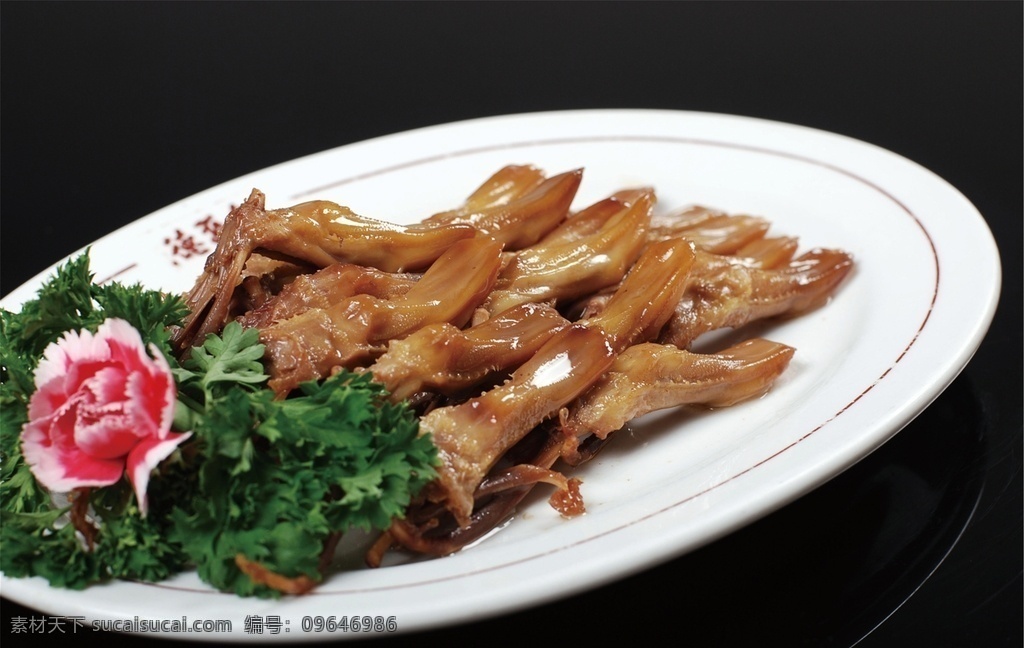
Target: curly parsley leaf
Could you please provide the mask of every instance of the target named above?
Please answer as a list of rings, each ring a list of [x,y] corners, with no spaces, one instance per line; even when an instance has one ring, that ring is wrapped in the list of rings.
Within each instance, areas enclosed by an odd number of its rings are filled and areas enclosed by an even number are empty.
[[[188,314],[188,310],[183,301],[178,297],[143,288],[140,284],[128,285],[114,282],[93,287],[93,296],[102,314],[100,321],[109,318],[121,318],[138,330],[144,342],[153,344],[162,352],[172,365],[176,364],[174,356],[171,352],[169,326],[180,323]]]
[[[27,409],[19,399],[0,394],[0,509],[4,512],[24,513],[46,509],[50,500],[48,492],[38,484],[22,457],[20,446],[20,435],[22,427],[27,420]]]
[[[188,558],[179,545],[167,540],[169,520],[153,516],[142,517],[126,488],[116,486],[104,489],[93,489],[89,494],[92,516],[96,523],[95,545],[91,551],[85,549],[75,527],[67,521],[68,508],[58,508],[32,513],[5,513],[0,533],[4,548],[0,556],[0,568],[9,576],[41,576],[49,580],[50,585],[72,589],[83,589],[93,584],[115,578],[155,581],[163,580],[187,567]]]
[[[40,357],[45,347],[62,336],[66,331],[87,328],[83,324],[98,325],[102,318],[97,319],[96,306],[93,300],[93,276],[89,269],[89,258],[87,252],[56,268],[54,275],[45,282],[38,291],[36,299],[26,302],[18,315],[8,313],[5,319],[4,343],[4,361],[9,353],[27,357]]]
[[[259,343],[259,332],[255,329],[243,329],[238,322],[231,322],[224,327],[221,335],[208,335],[202,346],[193,348],[190,358],[184,364],[185,368],[191,371],[193,375],[199,377],[204,391],[210,397],[214,396],[213,384],[218,383],[257,385],[268,379],[260,360],[264,352],[264,345]]]
[[[104,579],[97,554],[83,551],[73,526],[59,523],[66,511],[56,510],[34,513],[5,513],[4,522],[0,529],[0,536],[4,549],[0,554],[0,567],[6,575],[14,577],[40,576],[45,578],[54,586],[72,589],[83,589],[89,585]]]
[[[403,513],[411,498],[435,476],[436,450],[428,438],[418,436],[418,418],[404,405],[387,404],[383,388],[364,374],[342,372],[322,382],[303,385],[303,394],[286,400],[275,400],[268,390],[247,393],[236,389],[217,399],[195,431],[204,446],[205,462],[200,473],[200,494],[192,511],[175,510],[175,536],[197,561],[200,577],[219,588],[245,595],[275,595],[273,591],[252,582],[235,564],[239,554],[284,577],[320,580],[319,562],[332,534],[355,529],[383,529]]]
[[[192,348],[188,359],[179,367],[173,369],[179,392],[179,406],[175,414],[174,427],[180,430],[193,430],[218,398],[239,388],[249,391],[260,388],[268,379],[261,361],[265,348],[259,341],[259,332],[255,329],[245,329],[236,322],[230,322],[224,328],[221,335],[209,334],[201,346]]]

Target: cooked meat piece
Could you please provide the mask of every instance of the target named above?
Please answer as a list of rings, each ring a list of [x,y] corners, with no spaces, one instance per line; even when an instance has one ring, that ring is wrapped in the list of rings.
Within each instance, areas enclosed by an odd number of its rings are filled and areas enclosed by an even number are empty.
[[[427,487],[428,499],[443,502],[461,525],[468,523],[472,512],[475,490],[496,460],[543,420],[553,415],[583,392],[605,372],[614,358],[614,352],[601,329],[572,325],[561,330],[539,349],[533,357],[519,368],[508,382],[462,404],[435,409],[421,419],[421,433],[428,433],[437,447],[441,462],[438,479]]]
[[[532,165],[507,165],[492,175],[469,196],[459,208],[438,214],[425,220],[432,222],[449,222],[456,219],[470,217],[474,214],[481,214],[488,210],[505,206],[537,187],[547,179],[544,172]]]
[[[265,358],[270,379],[269,386],[280,395],[286,394],[303,382],[324,377],[337,367],[351,368],[365,364],[384,351],[384,345],[390,340],[403,337],[428,324],[447,322],[462,327],[493,286],[499,266],[500,244],[489,238],[476,238],[458,242],[442,255],[407,293],[390,300],[381,299],[367,295],[356,295],[327,308],[314,308],[261,330],[260,339],[266,345]]]
[[[723,407],[764,394],[788,365],[795,350],[791,347],[762,339],[751,339],[716,354],[697,354],[668,345],[646,343],[633,346],[619,355],[606,375],[563,413],[563,427],[579,438],[592,433],[602,438],[621,428],[630,420],[653,411],[685,405],[701,405],[709,407]]]
[[[689,282],[690,275],[695,265],[695,253],[692,243],[681,239],[664,241],[648,245],[633,267],[608,301],[600,314],[580,321],[584,326],[599,327],[612,337],[616,351],[620,352],[630,345],[651,340],[657,335],[674,312],[675,306],[679,301]]]
[[[422,389],[448,395],[459,393],[484,382],[495,373],[513,370],[526,361],[549,339],[569,323],[553,308],[537,304],[524,304],[510,309],[464,331],[449,323],[429,325],[404,338],[391,341],[386,352],[370,368],[374,379],[387,387],[393,401],[405,400]]]
[[[534,244],[547,234],[566,218],[582,178],[582,169],[562,173],[537,183],[536,171],[531,168],[514,167],[499,172],[497,180],[494,176],[472,195],[461,208],[427,217],[423,222],[423,227],[461,225],[468,225],[504,244],[506,251],[514,251]]]
[[[569,241],[564,234],[517,252],[504,266],[498,278],[495,289],[484,304],[485,309],[494,315],[521,303],[555,302],[576,298],[619,283],[639,256],[646,243],[647,226],[653,206],[654,193],[645,193],[637,197],[610,217],[594,233]]]
[[[650,198],[653,204],[657,198],[653,188],[647,187],[641,188],[622,190],[602,200],[597,202],[570,216],[541,240],[538,245],[545,246],[561,243],[571,243],[587,237],[600,231],[610,219],[635,204],[637,200]]]
[[[766,269],[773,269],[788,263],[793,257],[798,247],[798,240],[794,237],[768,237],[754,240],[738,249],[732,256],[742,260],[746,264],[754,267]]]
[[[414,271],[427,267],[456,242],[476,236],[478,232],[466,225],[404,227],[359,216],[347,208],[328,201],[314,201],[284,209],[266,210],[264,194],[254,189],[248,199],[231,211],[225,221],[217,247],[207,259],[204,270],[186,297],[186,304],[190,312],[182,328],[175,332],[173,341],[179,350],[185,350],[209,334],[220,330],[232,317],[231,308],[233,294],[241,282],[245,265],[254,251],[265,250],[320,268],[340,262],[366,265],[390,272]]]
[[[244,326],[250,328],[265,328],[277,322],[285,320],[313,308],[328,308],[346,298],[359,294],[364,294],[386,300],[406,294],[420,277],[407,273],[389,273],[360,265],[337,263],[316,272],[299,276],[260,306],[248,312],[237,320]]]
[[[696,206],[682,211],[666,215],[659,215],[652,219],[651,240],[662,240],[682,237],[692,241],[699,249],[718,254],[733,254],[744,246],[765,236],[770,226],[768,221],[760,217],[745,215],[732,215]]]
[[[754,320],[773,316],[798,314],[823,303],[853,267],[852,256],[839,250],[815,249],[777,269],[761,269],[749,266],[730,258],[699,251],[694,275],[658,341],[687,349],[702,333],[726,327],[736,328]]]

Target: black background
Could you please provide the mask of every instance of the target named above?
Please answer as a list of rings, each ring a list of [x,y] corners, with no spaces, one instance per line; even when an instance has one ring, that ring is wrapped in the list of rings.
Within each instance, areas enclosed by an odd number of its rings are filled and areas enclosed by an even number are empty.
[[[52,263],[124,224],[217,183],[306,154],[380,135],[473,117],[544,110],[628,107],[697,110],[755,116],[825,129],[877,144],[925,165],[962,191],[985,216],[999,244],[1004,268],[1003,295],[990,333],[967,369],[927,411],[876,453],[814,493],[720,541],[635,577],[559,602],[455,628],[373,642],[398,645],[421,639],[574,641],[662,637],[690,646],[850,646],[863,637],[862,646],[1022,646],[1021,364],[1022,120],[1022,2],[870,3],[430,3],[4,3],[0,4],[2,99],[2,246],[0,293],[7,293]],[[39,615],[4,598],[4,639],[25,642],[39,635],[11,635],[11,617]],[[140,641],[129,636],[105,636],[116,646]]]

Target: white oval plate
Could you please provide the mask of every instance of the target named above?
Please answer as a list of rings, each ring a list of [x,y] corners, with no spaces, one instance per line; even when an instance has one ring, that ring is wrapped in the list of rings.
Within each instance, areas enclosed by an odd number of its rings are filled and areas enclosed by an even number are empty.
[[[582,478],[587,515],[564,521],[536,494],[507,526],[475,546],[448,558],[416,561],[398,556],[379,570],[356,569],[333,576],[310,595],[276,601],[245,599],[211,590],[190,573],[160,584],[117,582],[78,592],[53,589],[43,579],[0,579],[4,595],[43,612],[87,620],[231,621],[233,634],[215,637],[255,640],[343,639],[366,635],[340,631],[315,635],[302,629],[315,617],[394,616],[399,632],[459,623],[538,604],[614,580],[684,553],[755,520],[827,481],[885,442],[927,406],[958,375],[980,343],[993,316],[1001,281],[997,248],[984,221],[968,200],[937,176],[902,157],[863,142],[807,128],[735,116],[650,110],[594,110],[495,117],[422,129],[338,148],[250,174],[171,205],[94,243],[91,255],[96,276],[176,291],[189,290],[212,246],[212,226],[256,186],[274,208],[316,198],[335,200],[366,216],[407,223],[456,206],[492,172],[509,163],[531,163],[551,174],[578,167],[586,169],[575,207],[581,207],[627,186],[654,185],[662,209],[697,204],[767,217],[773,224],[771,234],[799,235],[802,247],[840,247],[853,253],[857,267],[829,304],[798,319],[757,328],[758,334],[798,348],[793,364],[765,398],[710,413],[670,412],[641,418],[575,475]],[[9,310],[29,298],[52,267],[2,300]],[[246,634],[245,618],[278,616],[281,631]],[[175,639],[202,639],[204,634],[174,631]]]

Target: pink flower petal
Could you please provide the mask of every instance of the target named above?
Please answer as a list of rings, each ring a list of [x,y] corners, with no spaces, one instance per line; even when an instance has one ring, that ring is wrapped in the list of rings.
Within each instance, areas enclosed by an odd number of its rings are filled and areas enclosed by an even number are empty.
[[[166,439],[148,438],[138,443],[128,455],[127,464],[128,476],[134,487],[141,515],[145,516],[148,509],[148,498],[146,493],[151,472],[161,462],[166,458],[184,441],[190,437],[192,433],[170,433]]]
[[[122,458],[108,459],[96,458],[82,451],[72,443],[68,443],[66,438],[71,436],[62,433],[62,428],[73,423],[61,416],[26,424],[22,437],[22,453],[33,474],[39,483],[54,492],[68,492],[76,488],[90,486],[107,486],[115,483],[123,476],[124,462]]]
[[[66,375],[73,364],[86,360],[94,362],[107,360],[110,356],[109,348],[104,340],[86,330],[80,332],[72,331],[67,332],[57,342],[47,347],[35,373],[35,383],[37,388],[57,377]]]
[[[161,436],[161,426],[164,407],[168,400],[168,392],[166,388],[169,382],[172,391],[170,401],[174,400],[174,381],[167,376],[157,376],[145,374],[141,372],[134,372],[129,376],[125,386],[125,398],[131,405],[126,412],[130,418],[138,436]]]
[[[124,413],[124,404],[120,403],[102,407],[79,406],[77,419],[74,429],[74,440],[79,449],[97,458],[122,458],[139,442],[140,437],[135,433],[130,416]]]
[[[127,373],[138,371],[148,371],[152,361],[146,353],[144,344],[138,331],[123,319],[108,319],[97,329],[97,337],[104,339],[108,345],[110,358],[124,367]]]
[[[61,375],[54,378],[42,385],[37,387],[30,400],[28,410],[28,418],[32,421],[52,415],[57,410],[66,404],[69,399],[65,389],[65,376]]]
[[[126,384],[130,377],[121,366],[111,364],[100,367],[89,376],[85,376],[81,373],[77,374],[81,383],[81,388],[88,391],[95,402],[104,403],[125,401],[126,395]]]
[[[177,386],[175,382],[169,365],[166,359],[156,346],[151,344],[149,348],[153,356],[154,366],[160,369],[160,375],[164,381],[163,392],[160,396],[163,404],[162,410],[158,426],[160,431],[158,435],[164,439],[170,432],[177,403]]]

